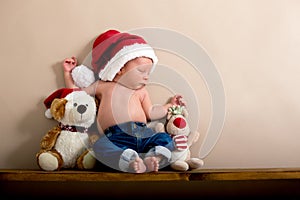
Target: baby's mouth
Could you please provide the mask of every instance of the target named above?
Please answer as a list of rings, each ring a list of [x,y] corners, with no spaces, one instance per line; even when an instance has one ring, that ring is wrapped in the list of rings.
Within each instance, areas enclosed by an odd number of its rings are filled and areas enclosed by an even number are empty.
[[[140,88],[142,88],[146,86],[146,84],[145,83],[141,83],[139,87]]]

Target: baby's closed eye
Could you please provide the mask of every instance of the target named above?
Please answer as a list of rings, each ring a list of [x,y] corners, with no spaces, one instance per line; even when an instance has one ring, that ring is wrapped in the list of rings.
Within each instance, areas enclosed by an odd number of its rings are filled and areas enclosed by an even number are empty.
[[[149,75],[150,74],[149,70],[142,69],[138,69],[138,72],[143,75]]]

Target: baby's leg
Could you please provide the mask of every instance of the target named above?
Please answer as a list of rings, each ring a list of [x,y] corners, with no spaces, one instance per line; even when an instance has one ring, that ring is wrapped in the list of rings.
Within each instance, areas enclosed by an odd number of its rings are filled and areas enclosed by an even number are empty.
[[[159,163],[161,159],[161,156],[151,156],[144,158],[144,162],[147,168],[147,171],[149,172],[153,171],[156,172],[159,170]]]
[[[142,173],[146,171],[146,167],[143,160],[139,157],[136,157],[134,160],[129,163],[129,171],[131,172],[138,173]]]

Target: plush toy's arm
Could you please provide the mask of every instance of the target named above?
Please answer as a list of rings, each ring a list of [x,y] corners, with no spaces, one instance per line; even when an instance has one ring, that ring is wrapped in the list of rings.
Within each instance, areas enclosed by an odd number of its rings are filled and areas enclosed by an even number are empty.
[[[61,128],[58,126],[55,127],[48,131],[46,135],[43,137],[40,143],[41,148],[46,150],[50,150],[55,144],[56,140],[58,136],[61,132]]]
[[[193,131],[189,134],[188,138],[188,142],[187,142],[189,147],[199,139],[199,135],[200,135],[198,131]]]
[[[183,135],[177,135],[173,137],[174,144],[176,149],[180,151],[184,151],[184,150],[188,149],[188,146],[189,148],[187,141],[188,143],[188,139],[187,136]]]
[[[160,132],[165,132],[165,128],[163,123],[159,122],[160,123],[157,123],[154,129],[156,133],[157,131],[157,133]]]

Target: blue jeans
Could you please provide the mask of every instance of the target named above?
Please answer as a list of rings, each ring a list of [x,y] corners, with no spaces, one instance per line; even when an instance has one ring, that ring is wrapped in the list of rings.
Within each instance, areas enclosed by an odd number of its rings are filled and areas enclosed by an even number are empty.
[[[101,137],[97,140],[93,146],[93,150],[95,154],[96,158],[104,164],[112,168],[123,171],[128,172],[129,163],[133,160],[138,156],[142,158],[150,156],[162,155],[163,157],[160,163],[160,168],[165,166],[169,163],[171,156],[171,151],[173,151],[175,147],[172,139],[169,134],[164,132],[156,133],[150,128],[147,127],[146,124],[139,122],[128,122],[120,124],[107,128],[104,132],[105,135]]]

